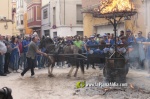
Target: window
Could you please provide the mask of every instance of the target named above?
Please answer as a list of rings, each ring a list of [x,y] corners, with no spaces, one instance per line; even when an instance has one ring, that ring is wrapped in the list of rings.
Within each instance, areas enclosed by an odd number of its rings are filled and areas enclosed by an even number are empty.
[[[41,20],[41,7],[39,6],[37,6],[37,11],[36,9],[37,16],[37,20]]]
[[[44,19],[48,18],[48,14],[46,13],[48,13],[46,8],[45,10],[44,8],[43,13],[43,19]]]
[[[79,36],[79,34],[82,38],[83,36],[83,31],[77,31],[77,35]]]
[[[45,37],[46,36],[50,36],[49,31],[50,30],[44,30]]]
[[[20,7],[23,7],[23,0],[20,0]]]
[[[24,24],[22,19],[21,21],[21,25],[23,25]]]
[[[31,22],[31,10],[29,8],[27,18],[28,19],[28,23]]]
[[[77,18],[76,23],[79,24],[83,24],[83,16],[81,12],[82,6],[83,5],[76,5],[77,11]]]
[[[34,19],[34,7],[32,7],[31,10],[31,20],[33,23]]]
[[[57,8],[53,7],[53,25],[56,25],[56,9]]]
[[[23,25],[23,16],[22,14],[20,18],[21,20],[21,25]]]

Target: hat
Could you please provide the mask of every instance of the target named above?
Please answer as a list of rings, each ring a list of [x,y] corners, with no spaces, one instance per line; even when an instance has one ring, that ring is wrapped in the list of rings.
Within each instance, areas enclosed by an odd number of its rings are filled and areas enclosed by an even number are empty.
[[[34,33],[31,37],[32,39],[38,35],[34,35]]]
[[[103,37],[107,37],[107,34],[104,34]]]
[[[38,35],[37,32],[32,33],[35,35]]]
[[[131,30],[129,29],[127,29],[126,32],[131,32]]]
[[[35,36],[38,36],[38,34],[36,33],[32,34]]]

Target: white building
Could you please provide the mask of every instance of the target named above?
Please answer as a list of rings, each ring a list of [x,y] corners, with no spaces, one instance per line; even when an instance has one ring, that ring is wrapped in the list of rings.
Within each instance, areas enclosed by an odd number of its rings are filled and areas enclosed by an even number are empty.
[[[41,11],[42,9],[41,14],[42,12],[41,17],[42,22],[41,20],[41,26],[42,24],[41,28],[42,32],[41,30],[42,34],[42,35],[49,36],[50,36],[50,3],[47,4],[43,6],[42,7]]]
[[[16,5],[17,3],[16,10],[16,17],[17,21],[16,19],[17,23],[16,21],[17,25],[17,28],[20,32],[21,35],[23,35],[24,27],[24,19],[23,21],[24,17],[24,0],[16,0]]]
[[[51,37],[58,36],[64,36],[71,35],[69,36],[79,35],[83,35],[83,16],[81,12],[82,7],[81,0],[50,0],[50,23],[51,21],[50,28],[50,35]]]
[[[145,14],[144,13],[145,16],[145,20],[146,30],[146,34],[148,34],[150,31],[150,0],[144,0],[144,2],[143,2],[145,6],[145,10],[144,8]],[[148,35],[146,35],[146,36],[147,36]]]

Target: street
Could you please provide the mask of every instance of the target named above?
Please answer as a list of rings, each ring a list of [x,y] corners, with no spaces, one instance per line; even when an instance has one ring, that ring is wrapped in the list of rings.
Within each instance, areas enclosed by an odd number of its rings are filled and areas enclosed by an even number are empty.
[[[6,86],[11,88],[12,90],[12,94],[14,99],[106,99],[121,99],[121,97],[126,97],[125,95],[119,94],[119,91],[118,91],[108,92],[108,94],[104,95],[97,95],[99,94],[91,95],[87,91],[91,92],[85,88],[76,89],[76,83],[79,81],[83,81],[82,77],[81,79],[81,73],[79,69],[78,76],[76,79],[75,77],[67,78],[67,73],[69,72],[70,68],[54,68],[54,72],[52,73],[56,76],[51,78],[47,76],[47,69],[45,69],[35,70],[36,76],[38,77],[34,78],[30,78],[30,71],[29,73],[28,71],[23,80],[18,76],[21,74],[17,73],[12,73],[10,74],[6,77],[0,77],[1,81],[0,86],[1,88]],[[134,87],[135,85],[138,86],[140,89],[141,87],[144,88],[146,90],[150,90],[150,84],[149,86],[150,80],[150,79],[146,77],[148,76],[147,71],[139,70],[131,70],[131,68],[127,76],[127,83],[130,84],[132,83]],[[103,77],[102,72],[103,71],[98,69],[100,68],[98,68],[95,70],[91,68],[88,69],[90,70],[86,70],[85,73],[84,79],[89,80],[89,79],[95,81],[98,79],[101,81]],[[142,95],[137,98],[141,99],[150,99],[150,95],[146,94],[140,94]],[[127,98],[129,99],[134,98],[133,95],[134,97],[137,93],[133,90],[133,92],[131,89],[132,94],[131,98]],[[116,92],[118,93],[118,97],[117,95],[114,96],[114,92],[116,94]],[[96,91],[94,90],[92,91],[96,93]],[[86,91],[86,94],[84,94],[84,91]],[[126,95],[128,95],[128,92],[126,92]],[[88,89],[92,89],[94,88],[90,88]]]

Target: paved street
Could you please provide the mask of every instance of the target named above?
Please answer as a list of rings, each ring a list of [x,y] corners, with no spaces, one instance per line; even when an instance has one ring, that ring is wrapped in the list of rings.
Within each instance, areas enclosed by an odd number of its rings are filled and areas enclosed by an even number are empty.
[[[24,79],[22,79],[20,78],[18,73],[12,73],[10,74],[6,77],[0,77],[1,81],[0,86],[1,88],[5,86],[12,88],[12,94],[14,98],[15,99],[66,99],[67,96],[67,99],[105,99],[106,96],[108,97],[109,96],[109,99],[112,99],[110,95],[107,96],[99,95],[95,95],[91,96],[87,95],[83,95],[75,94],[76,90],[75,86],[77,81],[82,81],[80,70],[79,69],[79,74],[77,78],[71,77],[72,78],[68,78],[66,77],[68,72],[69,72],[70,68],[56,68],[55,67],[54,72],[55,77],[51,78],[50,79],[47,75],[47,69],[36,70],[35,72],[37,77],[38,78],[30,78],[30,72],[29,72],[26,74]],[[146,71],[140,71],[130,70],[128,75],[127,78],[127,83],[131,83],[140,87],[145,87],[146,89],[150,89],[150,87],[149,82],[150,84],[150,79],[146,78],[148,76]],[[85,80],[90,79],[93,77],[97,77],[101,80],[103,76],[102,75],[102,69],[101,71],[97,68],[98,69],[94,70],[91,68],[89,68],[88,72],[86,69],[85,74]]]

